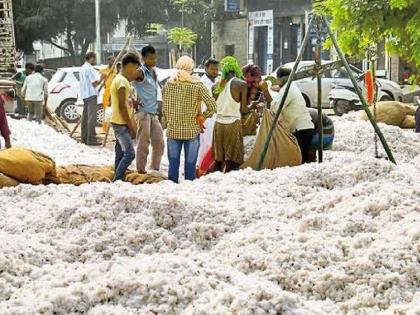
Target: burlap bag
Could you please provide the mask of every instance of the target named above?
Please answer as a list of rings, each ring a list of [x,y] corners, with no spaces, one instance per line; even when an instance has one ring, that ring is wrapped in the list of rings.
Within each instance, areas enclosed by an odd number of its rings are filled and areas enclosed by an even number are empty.
[[[129,182],[132,184],[136,185],[145,184],[149,184],[158,183],[164,180],[165,180],[165,178],[161,176],[152,174],[140,174],[136,172],[131,172],[133,173],[128,173],[125,178],[125,181]]]
[[[415,111],[414,107],[406,104],[395,101],[388,101],[386,102],[378,102],[376,106],[376,121],[390,125],[397,126],[404,128],[415,128],[415,122],[414,125],[410,123],[413,120],[408,116],[412,116],[414,120]],[[369,119],[364,111],[360,115],[360,119],[367,121]],[[374,112],[374,107],[370,105],[369,109],[373,116]],[[405,119],[408,118],[408,120]]]
[[[19,183],[19,182],[12,178],[5,175],[1,173],[0,174],[0,188],[9,187],[14,187],[18,185]]]
[[[258,113],[254,111],[251,111],[251,112],[243,116],[241,120],[242,124],[242,132],[243,136],[250,136],[255,135],[257,134],[258,126],[260,118]]]
[[[273,169],[285,166],[296,166],[302,164],[301,152],[296,138],[285,129],[279,121],[274,130],[273,134],[263,165],[262,169]],[[241,167],[242,169],[247,168],[257,169],[258,164],[269,130],[274,118],[269,110],[265,110],[263,114],[262,122],[258,132],[257,138],[252,152],[249,158]]]
[[[47,181],[50,182],[55,180],[56,174],[55,162],[49,157],[41,153],[27,149],[16,147],[0,151],[0,173],[12,178],[22,183],[41,184]]]
[[[59,183],[64,184],[82,185],[82,184],[98,182],[105,182],[109,183],[112,182],[114,175],[114,170],[112,166],[104,167],[93,166],[83,165],[71,165],[63,167],[57,167],[57,178],[59,179]],[[158,175],[150,174],[138,174],[137,172],[127,171],[126,175],[125,180],[135,185],[157,183],[166,179]]]
[[[71,165],[63,167],[57,167],[57,177],[60,184],[66,184],[81,185],[86,183],[99,182],[111,182],[113,178],[114,174],[113,167],[103,167],[83,165]]]

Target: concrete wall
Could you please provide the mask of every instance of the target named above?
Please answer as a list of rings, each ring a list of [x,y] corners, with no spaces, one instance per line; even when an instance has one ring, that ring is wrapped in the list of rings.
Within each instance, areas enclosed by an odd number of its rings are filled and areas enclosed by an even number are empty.
[[[214,45],[214,51],[215,57],[219,60],[226,56],[226,46],[230,45],[234,45],[234,57],[236,57],[241,65],[247,65],[248,54],[247,50],[248,44],[248,20],[245,18],[240,19],[228,20],[224,22],[216,22],[214,25],[214,37],[213,41]]]

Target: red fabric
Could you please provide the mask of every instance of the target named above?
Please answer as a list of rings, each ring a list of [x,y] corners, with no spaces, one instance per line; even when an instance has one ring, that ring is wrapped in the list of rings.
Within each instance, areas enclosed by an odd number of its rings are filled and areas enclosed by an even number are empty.
[[[199,177],[203,176],[207,174],[211,171],[215,164],[215,160],[214,160],[212,152],[212,148],[210,148],[204,156],[200,165],[197,171],[197,176]]]
[[[0,134],[1,134],[3,138],[8,139],[11,133],[8,124],[6,114],[4,106],[4,101],[2,96],[0,96]]]
[[[374,90],[372,72],[369,70],[367,70],[365,74],[365,83],[367,98],[368,103],[371,104],[374,102]]]

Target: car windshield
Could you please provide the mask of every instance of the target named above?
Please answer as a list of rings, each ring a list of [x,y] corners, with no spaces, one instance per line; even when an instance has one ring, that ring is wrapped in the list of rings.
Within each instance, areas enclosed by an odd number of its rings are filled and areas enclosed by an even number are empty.
[[[66,72],[62,71],[63,70],[58,70],[52,77],[50,81],[52,83],[61,83],[64,79],[66,75]]]

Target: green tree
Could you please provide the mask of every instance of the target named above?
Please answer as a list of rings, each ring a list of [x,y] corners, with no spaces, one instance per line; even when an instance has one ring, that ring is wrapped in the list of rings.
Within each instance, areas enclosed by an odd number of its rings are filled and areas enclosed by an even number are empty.
[[[120,18],[127,20],[127,27],[126,31],[141,37],[145,35],[150,34],[150,30],[154,24],[167,24],[169,15],[168,12],[170,5],[170,0],[153,0],[153,2],[145,0],[111,0],[117,3]]]
[[[169,12],[172,20],[176,19],[181,20],[181,26],[190,28],[194,32],[197,34],[197,58],[201,58],[196,62],[200,62],[203,57],[210,57],[211,43],[211,22],[220,19],[226,18],[228,14],[224,13],[224,0],[171,0],[171,4]]]
[[[33,50],[32,45],[34,41],[39,40],[47,42],[64,51],[67,55],[72,56],[74,65],[80,63],[80,56],[84,55],[95,40],[95,0],[13,0],[15,24],[17,47],[30,54]],[[127,19],[127,32],[142,36],[146,34],[153,23],[166,23],[168,19],[167,11],[170,0],[155,0],[152,6],[148,0],[101,0],[101,32],[103,37],[114,30],[120,19]],[[63,44],[58,40],[64,36],[65,40]]]
[[[34,41],[39,40],[47,42],[62,50],[68,55],[72,57],[74,65],[80,63],[79,55],[83,56],[87,51],[90,44],[94,42],[95,38],[95,9],[94,0],[63,0],[59,1],[49,0],[13,0],[16,35],[17,47],[23,50],[27,53],[31,53],[33,49],[32,45]],[[118,9],[117,1],[113,0],[101,0],[101,29],[103,37],[114,29],[118,22]],[[64,44],[58,41],[63,35],[65,39]]]
[[[24,51],[26,53],[33,53],[33,42],[36,40],[47,40],[55,38],[64,28],[64,19],[57,15],[52,9],[52,7],[46,4],[45,0],[13,0],[14,26],[15,30],[16,44],[17,48]],[[50,26],[54,24],[54,28]]]
[[[420,67],[420,0],[326,0],[322,1],[317,1],[315,8],[320,11],[325,12],[332,18],[332,28],[337,31],[339,44],[346,53],[352,56],[363,58],[366,49],[381,42],[386,41],[386,46],[389,51],[396,53],[409,62],[414,62]]]
[[[182,28],[176,27],[169,30],[168,35],[168,40],[172,43],[176,44],[179,48],[179,53],[181,53],[186,50],[191,50],[195,44],[197,40],[198,37],[196,33],[195,33],[191,30],[187,28]]]

